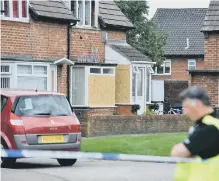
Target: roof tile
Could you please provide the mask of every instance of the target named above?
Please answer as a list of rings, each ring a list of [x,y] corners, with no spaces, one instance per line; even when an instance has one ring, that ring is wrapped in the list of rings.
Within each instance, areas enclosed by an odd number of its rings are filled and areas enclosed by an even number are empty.
[[[164,48],[164,54],[167,56],[179,56],[184,55],[182,56],[188,55],[197,56],[204,55],[204,33],[200,32],[207,10],[208,9],[202,8],[196,8],[174,9],[162,9],[162,8],[157,10],[154,17],[155,23],[157,24],[159,31],[167,35],[167,42]],[[186,50],[187,44],[187,37],[189,40],[189,48]]]
[[[219,31],[219,0],[212,0],[210,3],[209,8],[207,12],[205,17],[205,21],[204,22],[201,30],[204,32],[213,31]]]
[[[104,26],[119,26],[127,29],[132,28],[134,27],[132,23],[130,22],[122,12],[119,7],[118,7],[114,1],[99,1],[99,16],[101,21]]]
[[[39,16],[56,19],[72,21],[76,21],[77,20],[74,16],[73,14],[68,8],[62,0],[53,0],[41,1],[31,0],[30,3],[30,7],[34,12],[38,16]]]
[[[121,54],[127,58],[131,61],[146,61],[151,62],[151,59],[143,54],[139,51],[133,47],[128,44],[124,45],[114,44],[109,44],[110,47],[117,52]]]

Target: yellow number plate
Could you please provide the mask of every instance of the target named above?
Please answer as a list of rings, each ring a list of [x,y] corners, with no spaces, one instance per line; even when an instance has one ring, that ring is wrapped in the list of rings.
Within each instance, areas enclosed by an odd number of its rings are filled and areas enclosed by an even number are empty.
[[[64,136],[62,135],[55,135],[53,136],[41,136],[41,143],[45,143],[43,144],[48,143],[64,143]]]

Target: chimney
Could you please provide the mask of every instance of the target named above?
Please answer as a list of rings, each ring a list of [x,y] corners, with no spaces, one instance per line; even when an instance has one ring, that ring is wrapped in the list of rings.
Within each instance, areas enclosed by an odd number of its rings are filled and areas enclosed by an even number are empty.
[[[189,45],[190,47],[189,42],[189,38],[187,38],[187,47],[186,45],[185,50],[189,49]]]

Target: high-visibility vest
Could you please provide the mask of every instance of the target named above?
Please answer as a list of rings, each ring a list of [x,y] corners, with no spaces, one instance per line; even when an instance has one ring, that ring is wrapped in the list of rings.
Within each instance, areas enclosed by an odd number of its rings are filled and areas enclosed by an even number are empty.
[[[219,181],[219,155],[212,158],[206,160],[202,160],[200,157],[196,157],[196,161],[198,162],[182,163],[177,163],[177,165],[174,174],[174,181]],[[207,125],[213,125],[219,129],[219,120],[209,115],[208,115],[203,118],[202,122]]]

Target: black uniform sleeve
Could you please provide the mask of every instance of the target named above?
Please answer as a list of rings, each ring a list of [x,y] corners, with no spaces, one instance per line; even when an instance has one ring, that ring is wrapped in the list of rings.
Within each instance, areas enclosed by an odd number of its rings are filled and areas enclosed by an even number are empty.
[[[193,156],[200,155],[200,153],[202,153],[209,150],[213,149],[217,146],[216,143],[218,143],[218,130],[216,127],[212,126],[206,126],[206,127],[196,131],[191,135],[187,138],[189,139],[184,140],[184,144]]]

